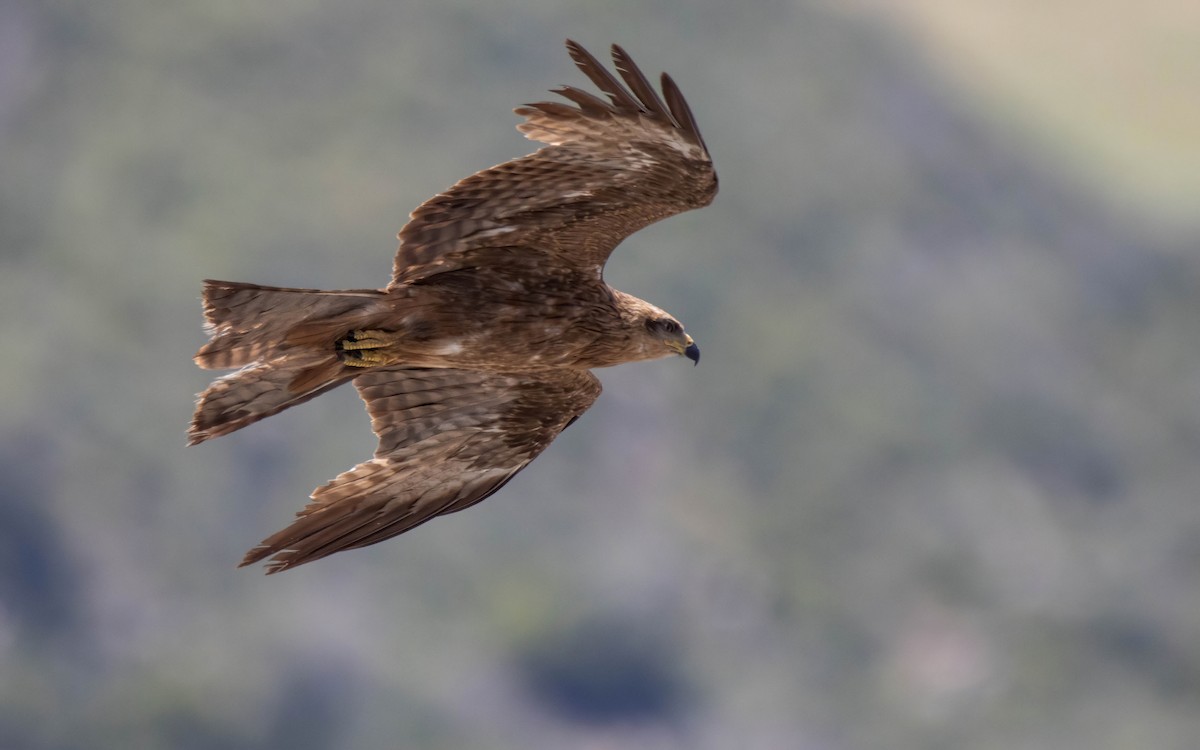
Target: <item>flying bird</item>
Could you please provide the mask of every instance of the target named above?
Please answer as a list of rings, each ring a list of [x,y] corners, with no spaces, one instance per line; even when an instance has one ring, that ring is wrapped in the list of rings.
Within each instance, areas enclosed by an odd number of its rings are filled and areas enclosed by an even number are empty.
[[[590,369],[677,355],[699,362],[699,348],[678,320],[654,305],[608,286],[602,272],[610,253],[625,237],[658,220],[711,203],[718,189],[717,177],[694,116],[673,80],[663,73],[660,95],[621,47],[611,47],[617,78],[579,44],[567,40],[569,55],[604,97],[568,85],[552,90],[569,102],[539,102],[516,108],[524,136],[547,145],[531,154],[476,173],[419,206],[399,234],[392,279],[384,289],[326,291],[207,280],[202,291],[208,340],[194,358],[204,369],[241,369],[216,380],[200,395],[189,431],[190,445],[224,435],[351,381],[364,401],[379,442],[374,456],[318,488],[291,524],[249,550],[241,566],[267,559],[267,573],[279,572],[343,550],[367,546],[395,536],[439,515],[463,510],[495,493],[592,405],[602,388]]]

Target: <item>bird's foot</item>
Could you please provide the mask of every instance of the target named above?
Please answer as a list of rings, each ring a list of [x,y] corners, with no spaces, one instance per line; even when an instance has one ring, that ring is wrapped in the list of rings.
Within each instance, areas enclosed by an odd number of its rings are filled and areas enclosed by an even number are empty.
[[[382,330],[353,330],[345,338],[337,341],[337,348],[341,351],[353,351],[385,348],[395,343],[400,338],[397,334]]]
[[[356,330],[350,332],[346,337],[336,342],[336,348],[342,360],[346,365],[360,367],[369,367],[389,364],[394,358],[386,349],[394,344],[399,338],[395,333],[379,330]]]

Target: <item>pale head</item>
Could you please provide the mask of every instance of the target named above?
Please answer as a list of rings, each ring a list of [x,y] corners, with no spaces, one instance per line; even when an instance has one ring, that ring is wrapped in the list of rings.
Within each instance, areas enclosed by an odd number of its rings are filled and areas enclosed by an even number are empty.
[[[686,333],[683,326],[676,318],[648,302],[614,290],[625,331],[629,338],[622,353],[625,361],[657,359],[675,355],[684,356],[698,364],[700,352],[692,337]]]

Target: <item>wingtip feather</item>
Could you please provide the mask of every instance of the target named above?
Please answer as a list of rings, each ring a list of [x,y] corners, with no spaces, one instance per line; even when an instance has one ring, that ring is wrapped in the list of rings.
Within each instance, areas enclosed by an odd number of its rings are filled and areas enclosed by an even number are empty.
[[[640,102],[644,110],[677,125],[657,92],[628,53],[619,45],[613,43],[611,52],[615,67]]]

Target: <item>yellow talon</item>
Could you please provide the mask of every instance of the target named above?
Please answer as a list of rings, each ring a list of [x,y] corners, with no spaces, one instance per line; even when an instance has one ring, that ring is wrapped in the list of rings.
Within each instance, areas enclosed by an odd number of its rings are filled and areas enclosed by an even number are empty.
[[[336,344],[336,349],[343,354],[341,358],[346,365],[357,367],[369,367],[389,364],[394,358],[385,350],[399,340],[397,335],[386,331],[376,330],[356,330],[350,332],[346,338],[339,340]]]
[[[386,344],[376,339],[367,338],[359,340],[346,339],[338,342],[338,348],[343,351],[350,351],[367,350],[380,348]]]
[[[385,331],[371,330],[357,330],[351,332],[348,337],[339,341],[337,345],[339,350],[352,351],[383,348],[392,345],[397,339],[396,335]]]
[[[343,364],[354,367],[370,367],[384,365],[391,363],[393,358],[383,352],[372,350],[365,350],[363,351],[357,351],[352,355],[348,356],[343,359]]]

